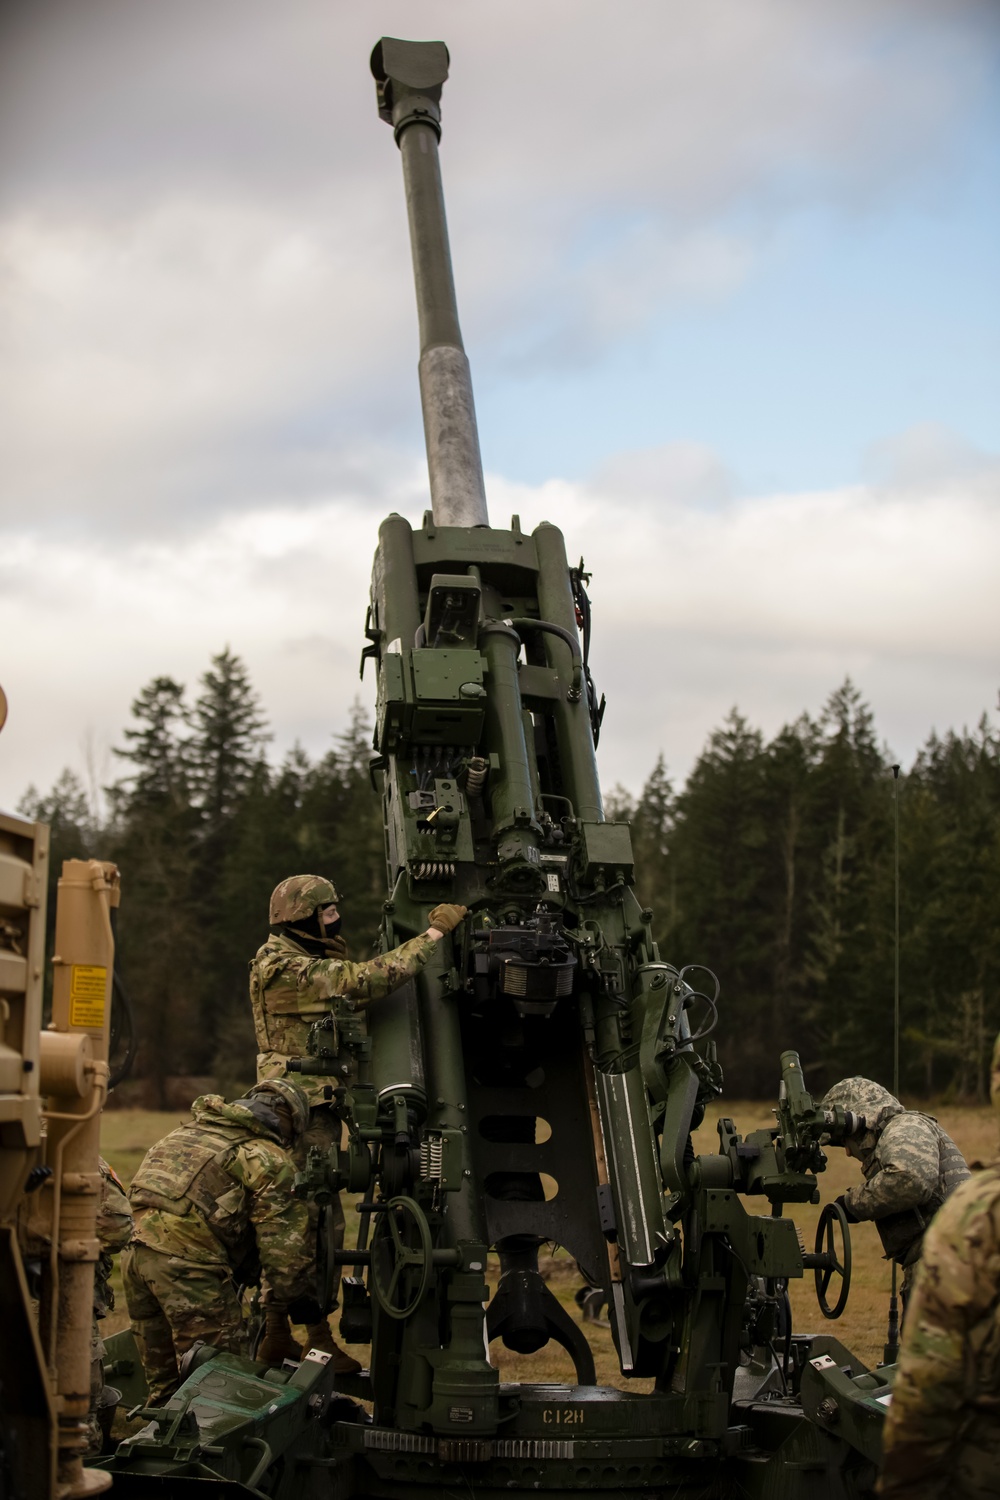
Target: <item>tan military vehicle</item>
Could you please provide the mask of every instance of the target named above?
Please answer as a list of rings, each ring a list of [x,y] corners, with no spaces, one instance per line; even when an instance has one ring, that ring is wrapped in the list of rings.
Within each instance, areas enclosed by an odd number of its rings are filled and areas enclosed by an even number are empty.
[[[94,1271],[99,1253],[96,1225],[101,1189],[99,1162],[100,1113],[106,1097],[114,947],[111,914],[120,894],[117,868],[95,860],[66,860],[58,883],[51,1021],[43,1027],[44,953],[49,834],[47,826],[0,810],[0,1493],[14,1500],[71,1500],[110,1488],[111,1475],[82,1465],[87,1443]],[[0,690],[0,728],[6,716],[6,701]]]

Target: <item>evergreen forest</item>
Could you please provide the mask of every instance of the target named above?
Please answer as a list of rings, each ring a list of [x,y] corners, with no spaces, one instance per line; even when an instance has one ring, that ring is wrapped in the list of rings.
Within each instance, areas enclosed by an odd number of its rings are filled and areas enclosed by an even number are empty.
[[[1000,731],[985,713],[975,730],[931,736],[898,781],[862,696],[849,681],[832,693],[818,718],[803,715],[769,741],[734,709],[709,738],[683,787],[674,786],[661,756],[638,797],[617,786],[607,796],[607,816],[632,823],[639,898],[652,909],[661,956],[674,963],[705,963],[722,985],[717,1043],[729,1097],[773,1097],[783,1048],[799,1049],[814,1092],[853,1072],[892,1082],[894,938],[894,804],[898,798],[900,893],[901,1090],[909,1098],[986,1099],[991,1049],[1000,1021]],[[296,746],[278,766],[269,761],[267,717],[241,660],[227,649],[212,659],[193,696],[170,677],[156,677],[135,698],[100,819],[79,776],[67,769],[46,795],[29,787],[18,810],[52,825],[54,876],[68,856],[113,859],[123,871],[118,957],[136,1015],[137,1057],[127,1097],[154,1107],[173,1106],[170,1080],[195,1078],[231,1095],[253,1079],[255,1050],[247,996],[247,962],[267,935],[267,903],[272,886],[292,872],[330,873],[338,886],[351,958],[371,954],[385,889],[380,803],[370,784],[371,726],[359,705],[326,754],[313,762]]]

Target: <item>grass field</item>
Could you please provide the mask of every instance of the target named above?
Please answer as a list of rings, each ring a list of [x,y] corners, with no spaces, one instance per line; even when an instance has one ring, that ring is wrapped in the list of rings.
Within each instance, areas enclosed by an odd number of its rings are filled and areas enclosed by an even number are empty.
[[[886,1334],[890,1273],[873,1225],[866,1223],[851,1227],[854,1256],[853,1286],[848,1306],[839,1323],[827,1322],[818,1313],[812,1274],[791,1283],[795,1332],[832,1332],[870,1366],[879,1360]],[[105,1114],[101,1148],[127,1185],[147,1148],[188,1115],[123,1109]],[[940,1107],[935,1115],[956,1141],[969,1161],[993,1159],[997,1150],[996,1118],[989,1108]],[[572,1362],[562,1349],[552,1343],[534,1356],[518,1356],[497,1343],[490,1350],[505,1380],[553,1381],[573,1378]],[[577,1316],[573,1295],[580,1283],[573,1261],[558,1248],[541,1261],[552,1291]],[[830,1148],[828,1170],[819,1180],[824,1204],[861,1179],[857,1163],[848,1159],[842,1150]],[[608,1329],[585,1323],[595,1357],[599,1382],[624,1387]],[[774,1122],[770,1104],[725,1101],[723,1108],[743,1134]],[[812,1249],[820,1207],[791,1205],[788,1211],[802,1232],[807,1249]],[[714,1114],[695,1136],[695,1151],[707,1153],[718,1149]],[[115,1278],[118,1306],[103,1325],[107,1335],[127,1325],[127,1319],[116,1266]],[[348,1247],[356,1242],[355,1198],[345,1195]],[[357,1346],[351,1351],[367,1366],[368,1349]],[[648,1388],[652,1382],[628,1382],[631,1389]],[[495,1264],[490,1279],[495,1284]]]

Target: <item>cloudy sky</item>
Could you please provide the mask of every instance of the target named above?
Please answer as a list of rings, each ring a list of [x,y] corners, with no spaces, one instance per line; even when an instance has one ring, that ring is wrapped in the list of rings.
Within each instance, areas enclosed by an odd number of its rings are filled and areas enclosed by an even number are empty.
[[[996,703],[1000,535],[1000,89],[1000,9],[970,0],[544,0],[169,0],[26,0],[3,11],[0,57],[0,673],[11,711],[0,745],[0,804],[13,805],[30,780],[47,789],[64,764],[107,780],[135,692],[158,673],[191,684],[226,644],[244,658],[272,721],[276,757],[298,739],[316,755],[342,727],[358,690],[357,665],[377,522],[393,508],[418,521],[427,503],[416,377],[416,325],[398,152],[376,111],[367,55],[380,34],[444,38],[451,51],[442,158],[462,321],[473,369],[493,524],[557,522],[594,572],[595,673],[610,702],[600,754],[604,779],[638,789],[661,749],[678,780],[733,703],[769,734],[851,676],[874,708],[880,730],[905,762],[930,731],[973,722]]]

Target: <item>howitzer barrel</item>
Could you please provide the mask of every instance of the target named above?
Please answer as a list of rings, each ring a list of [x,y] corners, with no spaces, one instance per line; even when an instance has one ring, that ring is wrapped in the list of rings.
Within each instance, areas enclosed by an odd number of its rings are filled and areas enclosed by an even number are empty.
[[[470,371],[459,326],[438,153],[441,89],[448,75],[449,54],[443,43],[382,38],[372,52],[371,69],[377,82],[380,117],[393,125],[403,164],[420,333],[419,375],[433,517],[438,525],[485,526],[489,524]]]

